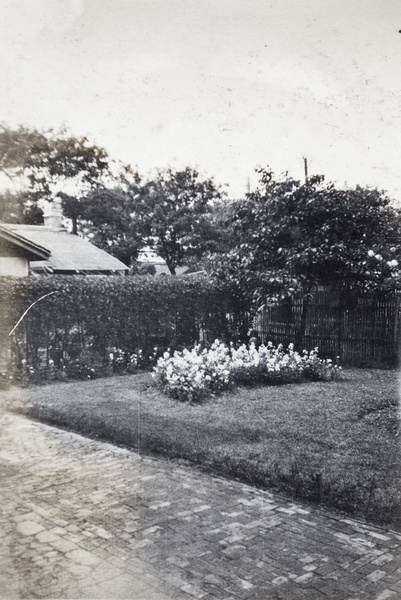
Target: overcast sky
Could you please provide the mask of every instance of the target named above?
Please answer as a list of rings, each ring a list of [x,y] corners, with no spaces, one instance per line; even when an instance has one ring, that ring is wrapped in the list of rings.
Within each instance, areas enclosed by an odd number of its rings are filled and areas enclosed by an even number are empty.
[[[299,180],[303,177],[303,157],[308,157],[310,173],[323,174],[333,182],[376,186],[401,199],[401,0],[0,0],[0,120],[12,126],[22,124],[43,128],[67,125],[75,135],[85,135],[107,149],[111,156],[139,167],[143,175],[153,168],[192,166],[222,184],[227,183],[232,197],[244,194],[248,176],[253,187],[257,179],[254,170],[259,165],[269,165],[278,173],[285,171]]]

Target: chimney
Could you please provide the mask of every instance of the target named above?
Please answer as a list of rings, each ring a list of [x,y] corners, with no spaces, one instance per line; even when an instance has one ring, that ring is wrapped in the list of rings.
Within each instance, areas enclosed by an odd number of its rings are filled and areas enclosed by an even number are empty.
[[[63,212],[60,198],[55,198],[53,202],[48,202],[44,210],[44,224],[45,228],[58,229],[56,230],[63,229]]]

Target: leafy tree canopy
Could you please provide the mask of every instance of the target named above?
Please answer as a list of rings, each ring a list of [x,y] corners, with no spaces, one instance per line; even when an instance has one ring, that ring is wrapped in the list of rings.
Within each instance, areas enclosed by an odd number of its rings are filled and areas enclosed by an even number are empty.
[[[56,196],[61,197],[64,215],[72,220],[74,234],[79,230],[91,238],[94,243],[107,250],[128,264],[133,263],[141,246],[150,246],[166,261],[171,273],[186,260],[194,256],[198,257],[207,250],[217,247],[219,240],[216,230],[216,224],[211,217],[212,207],[221,199],[221,193],[211,179],[201,179],[197,171],[189,168],[177,172],[170,169],[158,171],[156,177],[144,184],[137,173],[126,167],[115,176],[111,172],[111,163],[104,149],[90,143],[86,137],[74,137],[66,129],[41,131],[23,126],[14,129],[2,124],[0,128],[0,171],[14,188],[3,193],[3,207],[0,212],[2,220],[13,222],[40,223],[42,219],[40,205],[43,200],[52,201]]]
[[[232,216],[232,221],[239,243],[237,248],[226,254],[216,267],[216,272],[223,277],[237,279],[259,305],[267,299],[276,299],[309,292],[315,284],[334,286],[344,285],[365,290],[386,289],[396,283],[401,263],[401,234],[400,215],[383,193],[371,188],[337,189],[332,183],[324,184],[321,177],[311,178],[304,184],[287,177],[276,180],[269,169],[261,169],[259,186],[256,191],[235,205]]]
[[[143,239],[140,222],[136,215],[136,210],[138,194],[134,190],[134,184],[131,183],[129,190],[120,187],[99,189],[90,193],[82,203],[81,222],[80,227],[85,236],[90,238],[91,242],[110,253],[130,267],[137,258],[138,252],[143,244]]]
[[[0,171],[12,185],[16,200],[20,205],[16,212],[22,220],[29,220],[29,214],[34,214],[40,200],[52,201],[56,195],[61,196],[65,215],[73,219],[75,229],[76,221],[81,211],[80,197],[96,186],[103,185],[105,177],[109,175],[109,160],[105,150],[90,143],[86,137],[74,137],[66,129],[41,131],[22,126],[13,129],[3,124],[0,128]]]
[[[81,229],[97,245],[105,249],[127,264],[132,265],[138,255],[139,250],[144,247],[151,248],[165,260],[171,273],[175,274],[177,266],[188,263],[192,259],[198,259],[206,250],[217,248],[219,237],[213,211],[222,197],[212,180],[202,180],[196,171],[188,167],[182,171],[167,170],[158,172],[155,178],[144,182],[137,172],[127,171],[121,178],[119,187],[92,190],[82,201]]]
[[[144,243],[154,249],[166,262],[171,273],[175,274],[177,266],[181,266],[192,256],[199,257],[207,250],[213,247],[216,242],[215,230],[211,216],[214,206],[222,199],[222,193],[214,183],[212,179],[201,179],[197,171],[188,167],[180,172],[169,169],[158,171],[157,176],[140,187],[136,213],[139,218]]]

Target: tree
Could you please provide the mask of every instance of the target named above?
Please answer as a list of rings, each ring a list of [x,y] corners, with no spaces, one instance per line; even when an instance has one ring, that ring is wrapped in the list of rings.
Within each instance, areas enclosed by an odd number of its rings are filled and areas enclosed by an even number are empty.
[[[37,130],[21,126],[16,129],[11,129],[4,124],[0,124],[0,171],[8,180],[12,185],[15,191],[25,187],[27,183],[27,179],[31,172],[31,164],[37,148],[43,144],[45,139],[45,135]]]
[[[166,261],[171,274],[175,274],[177,267],[182,265],[192,256],[199,257],[206,251],[214,246],[215,240],[213,223],[211,217],[214,205],[221,199],[222,194],[211,179],[201,180],[197,171],[188,167],[183,170],[175,172],[171,169],[158,171],[157,176],[140,187],[138,201],[136,207],[136,217],[139,218],[140,228],[145,245],[150,246],[161,257]]]
[[[338,189],[332,184],[324,184],[321,178],[311,178],[304,184],[287,177],[276,181],[272,172],[267,169],[260,171],[260,182],[257,190],[238,203],[231,219],[239,242],[236,249],[225,255],[219,270],[220,276],[237,279],[259,307],[266,299],[275,300],[297,295],[306,297],[317,284],[332,287],[343,287],[370,290],[386,289],[396,283],[401,262],[401,235],[400,214],[391,204],[385,194],[377,190],[358,186],[354,189]]]
[[[5,184],[11,185],[11,189],[6,189],[2,194],[2,201],[1,220],[12,222],[30,222],[33,213],[35,222],[39,217],[39,222],[43,215],[36,210],[36,204],[32,199],[29,192],[30,184],[29,178],[32,174],[32,161],[37,149],[44,142],[44,134],[35,129],[31,130],[23,126],[13,130],[1,123],[0,128],[0,173]]]
[[[86,137],[72,137],[66,130],[62,130],[55,135],[47,136],[35,156],[32,175],[30,177],[31,187],[36,200],[41,199],[51,200],[56,195],[61,196],[64,215],[72,220],[74,234],[76,234],[78,220],[84,213],[84,199],[91,190],[104,187],[105,179],[110,175],[108,155],[104,149],[90,143]]]
[[[208,216],[209,228],[207,247],[206,251],[200,257],[187,257],[185,261],[192,271],[204,270],[211,275],[215,270],[216,264],[226,260],[227,255],[238,246],[238,238],[233,225],[233,215],[237,208],[238,200],[223,198],[214,203],[211,211]]]
[[[0,171],[13,186],[17,203],[22,201],[22,220],[27,218],[41,200],[52,201],[55,196],[60,196],[66,216],[72,219],[74,234],[77,229],[77,221],[82,212],[82,198],[92,189],[98,186],[103,186],[105,179],[110,173],[108,156],[105,150],[89,142],[87,138],[72,136],[66,129],[41,131],[20,126],[16,129],[12,129],[3,124],[0,128]]]
[[[135,193],[135,186],[132,182],[128,190],[121,187],[99,189],[90,193],[82,203],[80,215],[81,219],[80,228],[84,235],[90,238],[92,243],[108,252],[130,267],[137,258],[139,250],[143,245],[143,237],[139,219],[136,212],[138,193]]]
[[[19,223],[22,219],[22,207],[19,201],[19,197],[7,189],[2,193],[0,195],[0,222],[15,223]]]

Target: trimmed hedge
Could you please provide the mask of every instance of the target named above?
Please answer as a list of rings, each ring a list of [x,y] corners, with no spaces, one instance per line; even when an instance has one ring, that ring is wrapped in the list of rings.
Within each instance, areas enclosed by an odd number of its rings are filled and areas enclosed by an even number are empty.
[[[82,276],[44,276],[24,279],[0,278],[0,298],[3,309],[2,323],[3,338],[6,331],[10,331],[30,305],[47,294],[51,294],[30,308],[11,337],[14,376],[31,380],[57,378],[62,373],[69,377],[90,377],[110,372],[131,371],[128,365],[134,368],[142,366],[159,355],[167,348],[175,350],[190,346],[199,341],[200,331],[207,331],[210,341],[218,337],[223,340],[244,339],[249,323],[249,316],[236,289],[223,283],[214,282],[205,276],[165,277],[134,276],[130,277]]]

